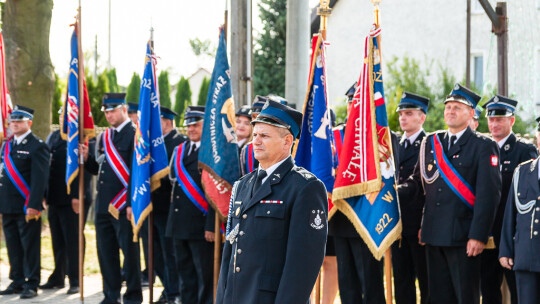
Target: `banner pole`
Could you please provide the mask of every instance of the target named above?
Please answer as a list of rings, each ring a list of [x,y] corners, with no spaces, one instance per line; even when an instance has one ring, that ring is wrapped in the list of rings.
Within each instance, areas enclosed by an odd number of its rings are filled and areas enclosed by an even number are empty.
[[[79,154],[79,170],[78,174],[79,178],[79,236],[79,285],[80,303],[84,303],[84,217],[84,198],[84,159],[81,152]],[[77,27],[78,61],[78,75],[79,97],[78,104],[79,102],[79,144],[85,144],[84,127],[84,65],[83,61],[84,57],[82,50],[81,23],[81,0],[79,0]]]
[[[385,253],[384,260],[385,277],[386,287],[386,303],[388,304],[392,304],[393,302],[393,296],[392,275],[392,271],[391,254],[391,250],[392,249],[388,248]]]
[[[152,304],[153,302],[154,273],[154,232],[153,234],[154,228],[154,218],[153,207],[148,216],[148,271],[149,293],[149,303]],[[154,45],[153,34],[154,30],[152,26],[150,29],[150,46],[151,54],[154,55]]]
[[[320,25],[319,32],[323,41],[327,40],[326,39],[327,23],[327,18],[331,13],[332,10],[329,5],[330,5],[329,0],[320,0],[319,6],[317,9],[317,13],[320,17]],[[322,267],[317,277],[315,285],[314,296],[316,304],[320,304],[322,295]]]

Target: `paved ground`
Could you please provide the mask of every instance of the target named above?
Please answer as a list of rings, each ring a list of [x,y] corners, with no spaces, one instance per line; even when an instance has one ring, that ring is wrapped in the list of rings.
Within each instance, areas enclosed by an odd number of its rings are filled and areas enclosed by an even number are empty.
[[[38,296],[32,299],[26,300],[21,300],[18,295],[0,296],[0,303],[39,303],[52,304],[75,303],[79,303],[79,294],[71,295],[66,294],[68,287],[68,283],[64,289],[47,291],[41,290],[38,291]],[[84,278],[84,303],[91,304],[99,303],[103,298],[101,291],[102,288],[101,275],[91,275]],[[9,266],[3,262],[0,266],[0,289],[3,290],[9,285],[10,281],[8,278],[9,270]],[[143,294],[144,304],[149,302],[149,288],[143,288]],[[154,287],[154,299],[157,300],[162,291],[162,287]],[[42,269],[41,276],[42,284],[51,273]]]

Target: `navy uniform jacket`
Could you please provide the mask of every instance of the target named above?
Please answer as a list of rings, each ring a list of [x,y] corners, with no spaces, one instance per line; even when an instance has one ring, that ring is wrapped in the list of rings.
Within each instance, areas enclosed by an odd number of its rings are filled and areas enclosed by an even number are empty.
[[[324,258],[327,229],[327,212],[328,206],[325,185],[308,171],[295,165],[290,156],[266,180],[251,198],[251,192],[257,176],[256,170],[240,179],[229,213],[230,229],[224,248],[216,299],[216,303],[250,304],[255,303],[307,303]]]
[[[71,205],[72,198],[78,198],[79,184],[78,177],[73,180],[71,184],[71,192],[69,196],[67,193],[67,188],[65,180],[66,174],[67,142],[61,138],[60,130],[58,130],[51,133],[48,137],[46,141],[50,151],[50,171],[46,196],[48,205],[62,206]],[[85,179],[84,183],[85,191],[85,205],[91,204],[92,201],[91,174],[85,169]],[[95,140],[93,139],[89,141],[89,150],[95,149]]]
[[[406,236],[417,237],[421,224],[422,215],[425,201],[424,193],[420,192],[411,199],[403,197],[399,201],[403,228],[402,235]],[[399,161],[397,182],[400,184],[407,180],[413,173],[416,164],[418,159],[421,141],[426,135],[424,131],[422,131],[411,145],[405,150],[404,143],[400,143],[399,146],[394,148],[399,150]]]
[[[152,200],[153,210],[158,211],[164,212],[168,212],[170,207],[172,186],[171,182],[168,175],[161,179],[161,185],[159,188],[152,192]],[[174,129],[164,137],[164,141],[167,153],[168,158],[169,162],[176,146],[187,140],[186,137],[178,132],[176,129]]]
[[[177,182],[173,163],[175,162],[171,159],[169,176],[171,177],[172,187],[172,200],[170,207],[166,230],[166,236],[184,240],[202,240],[206,231],[214,232],[214,220],[215,212],[209,203],[208,207],[208,211],[207,215],[197,208],[191,200],[187,196]],[[194,153],[188,154],[191,142],[186,140],[185,145],[186,152],[182,161],[188,173],[192,178],[201,190],[203,190],[201,183],[201,174],[198,165],[198,152]]]
[[[514,262],[513,270],[536,272],[540,272],[540,191],[538,173],[539,168],[538,159],[526,162],[518,166],[519,172],[519,181],[516,181],[515,177],[509,192],[502,230],[499,252],[499,257],[504,257],[513,258]],[[517,211],[516,204],[516,193],[520,204],[531,204],[530,208],[526,208],[522,210],[523,214]]]
[[[499,153],[497,144],[489,138],[472,131],[468,126],[466,130],[452,148],[448,152],[448,133],[444,131],[428,134],[421,143],[425,146],[425,161],[423,169],[428,178],[435,176],[437,170],[432,150],[431,139],[434,134],[438,134],[446,156],[456,170],[475,191],[475,197],[474,212],[455,194],[440,175],[430,183],[421,178],[421,163],[422,153],[420,153],[419,162],[415,169],[414,174],[404,184],[399,186],[399,196],[409,198],[418,191],[422,191],[422,184],[425,195],[425,204],[422,224],[421,241],[433,246],[465,246],[470,238],[487,243],[501,194],[501,177],[498,160]]]
[[[93,174],[98,174],[97,189],[97,195],[95,204],[96,214],[109,214],[108,210],[110,203],[124,187],[113,170],[105,156],[103,145],[105,144],[102,139],[103,133],[98,138],[95,158],[89,156],[85,166],[88,171]],[[120,132],[113,137],[113,143],[129,170],[131,170],[135,131],[135,126],[130,123],[124,126]],[[126,198],[126,206],[121,213],[124,213],[127,207],[131,206],[131,199],[130,190],[128,186],[128,192]]]
[[[30,192],[28,204],[28,208],[42,210],[42,203],[46,189],[49,171],[49,150],[46,144],[40,139],[32,133],[29,133],[18,146],[11,148],[11,155],[14,165],[30,188]],[[2,169],[0,172],[0,213],[5,214],[24,214],[25,199],[10,180],[4,167],[3,150],[7,141],[5,141],[3,147],[0,152],[0,157],[2,164]]]
[[[521,163],[528,160],[534,159],[538,156],[536,148],[530,143],[523,139],[519,139],[512,133],[508,138],[500,150],[502,183],[502,187],[501,198],[494,222],[492,234],[493,234],[496,246],[499,245],[502,226],[506,203],[511,185],[512,181],[513,173],[516,167]]]

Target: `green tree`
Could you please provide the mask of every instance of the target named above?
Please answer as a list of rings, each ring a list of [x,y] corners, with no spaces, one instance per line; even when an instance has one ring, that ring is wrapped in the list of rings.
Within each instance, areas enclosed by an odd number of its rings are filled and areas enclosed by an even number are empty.
[[[104,93],[110,92],[108,84],[108,78],[105,72],[98,74],[96,83],[91,77],[86,76],[87,87],[90,103],[91,110],[94,122],[95,125],[104,127],[109,126],[101,109],[103,97]]]
[[[58,113],[63,104],[62,100],[63,99],[61,98],[66,96],[62,96],[62,91],[65,90],[66,84],[61,81],[60,80],[57,74],[55,74],[54,92],[53,96],[52,105],[52,124],[59,124],[59,113]]]
[[[110,69],[112,70],[106,70],[105,73],[107,77],[108,81],[109,88],[110,92],[114,92],[116,93],[120,92],[120,87],[118,86],[117,79],[116,69],[114,68]]]
[[[139,101],[140,88],[141,84],[141,80],[140,76],[136,73],[134,72],[131,79],[130,83],[127,89],[126,100],[127,102],[131,102],[138,103]]]
[[[158,80],[159,93],[160,101],[160,105],[169,108],[171,107],[170,89],[170,85],[167,71],[163,71],[159,73]]]
[[[187,106],[191,101],[191,97],[192,95],[189,83],[187,79],[182,76],[177,85],[175,100],[175,104],[174,111],[179,114],[175,119],[177,126],[181,126],[183,122],[184,112]]]
[[[424,129],[429,132],[445,128],[444,118],[442,114],[444,111],[444,97],[449,93],[455,82],[455,79],[445,67],[438,65],[439,74],[436,83],[432,84],[429,81],[434,64],[433,60],[426,60],[426,64],[422,65],[418,60],[406,56],[400,59],[394,56],[387,65],[387,72],[383,71],[384,82],[385,86],[385,96],[387,103],[387,109],[390,129],[395,130],[400,130],[399,125],[399,116],[396,109],[404,91],[428,97],[430,100],[426,121],[424,125]]]
[[[7,83],[13,104],[28,106],[34,109],[36,114],[34,118],[32,128],[39,137],[44,138],[50,133],[51,113],[51,105],[55,89],[54,84],[55,80],[54,69],[51,61],[49,49],[49,38],[53,4],[53,0],[29,0],[25,1],[7,0],[2,2],[2,32],[4,40]]]
[[[210,84],[210,79],[209,79],[206,77],[204,77],[198,94],[198,100],[197,104],[201,106],[205,106],[206,104],[207,97]]]
[[[196,39],[190,39],[189,42],[190,45],[194,54],[197,56],[205,55],[211,57],[215,57],[215,54],[217,49],[215,45],[209,40],[201,40],[198,38],[194,38]]]
[[[285,46],[286,38],[286,16],[287,0],[261,0],[259,4],[260,17],[263,27],[260,37],[255,41],[254,54],[254,90],[255,95],[267,95],[271,93],[282,96],[285,94],[285,56],[286,50]]]

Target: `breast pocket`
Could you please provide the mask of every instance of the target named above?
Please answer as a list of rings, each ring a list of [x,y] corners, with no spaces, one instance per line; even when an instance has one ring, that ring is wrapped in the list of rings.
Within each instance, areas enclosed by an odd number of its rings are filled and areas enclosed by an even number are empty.
[[[259,203],[257,207],[255,212],[257,232],[257,238],[268,239],[279,239],[284,237],[285,232],[286,228],[285,219],[286,207],[282,204],[267,204]]]

